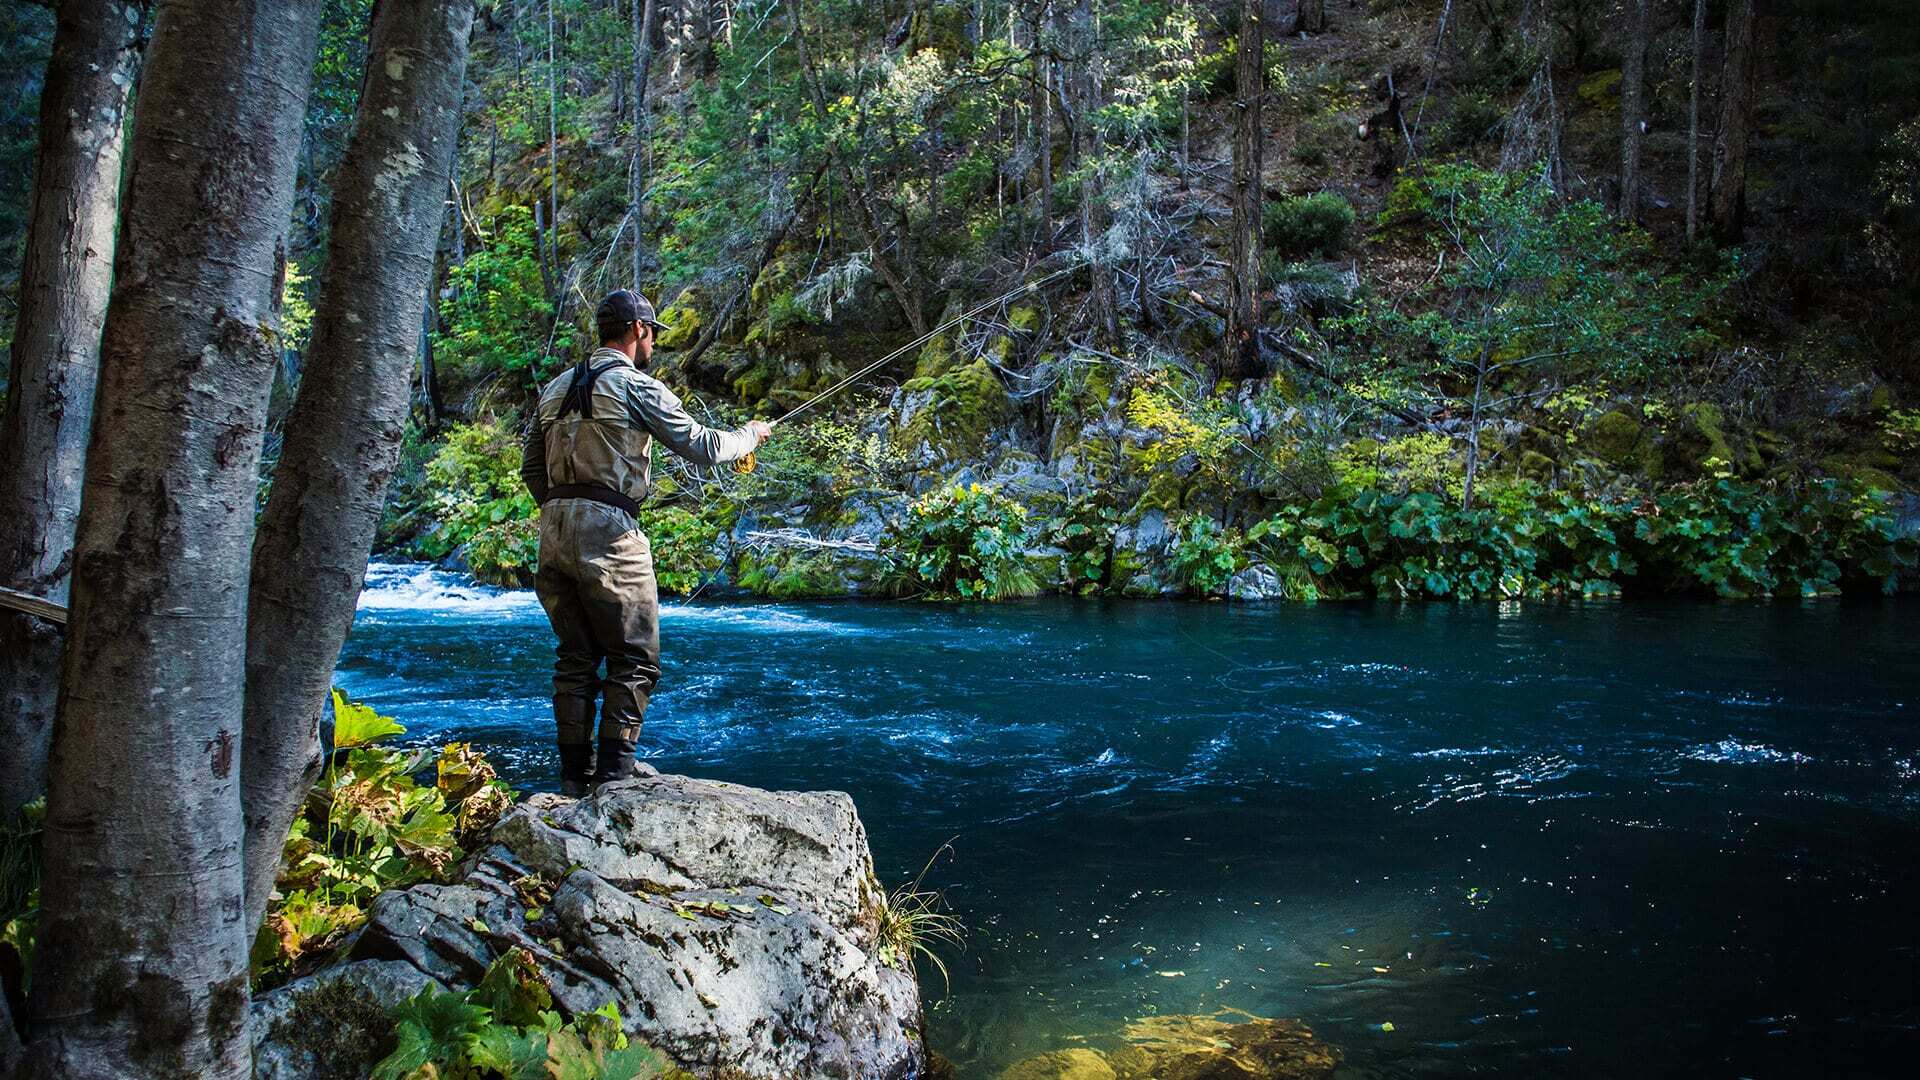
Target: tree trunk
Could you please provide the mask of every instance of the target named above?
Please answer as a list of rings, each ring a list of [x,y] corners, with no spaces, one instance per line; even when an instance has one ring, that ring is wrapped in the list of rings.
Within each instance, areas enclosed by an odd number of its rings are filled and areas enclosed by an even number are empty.
[[[1094,118],[1100,106],[1102,58],[1099,37],[1099,10],[1094,0],[1077,0],[1072,15],[1074,34],[1074,95],[1079,122],[1075,129],[1076,155],[1080,177],[1080,206],[1079,210],[1080,254],[1089,266],[1091,311],[1097,340],[1111,347],[1118,339],[1112,268],[1100,253],[1099,239],[1105,228],[1101,211],[1105,201],[1104,164],[1101,160],[1102,138]]]
[[[473,0],[384,0],[376,6],[369,37],[368,71],[351,142],[336,177],[326,282],[315,309],[309,366],[286,428],[286,439],[254,548],[248,612],[247,687],[242,778],[247,822],[247,926],[256,928],[264,914],[291,819],[321,769],[318,724],[330,701],[333,669],[352,620],[388,482],[396,466],[407,410],[417,323],[431,279],[456,140]]]
[[[110,290],[126,102],[138,64],[138,44],[146,3],[77,0],[57,6],[55,34],[40,101],[38,155],[11,352],[11,375],[0,439],[0,569],[0,584],[65,603],[98,370],[101,329]],[[45,790],[47,748],[55,702],[61,633],[53,623],[21,613],[0,610],[0,744],[0,820]]]
[[[1264,94],[1263,52],[1264,42],[1263,7],[1261,0],[1242,0],[1237,52],[1234,149],[1233,154],[1231,291],[1225,352],[1217,375],[1232,379],[1251,378],[1261,373],[1258,329],[1261,325],[1260,294],[1260,260],[1263,138],[1262,105]]]
[[[1483,416],[1486,382],[1490,360],[1490,350],[1483,345],[1476,362],[1474,390],[1470,411],[1468,449],[1465,468],[1462,503],[1462,510],[1471,510],[1480,459],[1480,438]]]
[[[1726,44],[1718,128],[1715,145],[1711,184],[1710,217],[1716,238],[1722,243],[1737,243],[1743,235],[1745,212],[1745,175],[1753,83],[1754,0],[1730,0],[1727,13]]]
[[[239,793],[248,563],[267,396],[278,354],[278,303],[321,0],[176,0],[160,7],[135,112],[125,204],[76,540],[68,635],[53,739],[29,1074],[68,1077],[247,1077],[250,1071],[248,956]]]
[[[814,109],[816,121],[827,131],[829,159],[840,174],[853,210],[854,223],[862,241],[871,251],[874,267],[892,291],[915,335],[924,335],[927,329],[917,279],[909,256],[903,269],[896,266],[883,250],[880,231],[871,203],[871,195],[833,141],[825,92],[801,22],[797,2],[786,5],[788,22]],[[906,236],[900,238],[904,249]]]
[[[1640,202],[1640,165],[1646,125],[1645,92],[1645,66],[1651,30],[1650,0],[1631,0],[1628,36],[1622,67],[1622,159],[1620,179],[1619,216],[1626,221],[1638,221]]]
[[[630,166],[628,215],[633,234],[630,288],[639,289],[643,278],[644,264],[644,236],[642,206],[648,177],[646,155],[650,125],[647,90],[652,57],[651,38],[657,18],[657,0],[634,0],[634,19],[632,28],[634,140]]]
[[[1053,182],[1052,156],[1053,124],[1052,112],[1054,67],[1051,54],[1051,34],[1052,0],[1043,0],[1036,20],[1034,37],[1035,63],[1035,136],[1039,167],[1038,208],[1038,245],[1042,255],[1051,248],[1053,227],[1051,214]]]
[[[1699,118],[1700,110],[1702,63],[1706,11],[1706,0],[1695,0],[1693,16],[1690,83],[1686,217],[1686,238],[1690,244],[1697,238],[1698,224]]]

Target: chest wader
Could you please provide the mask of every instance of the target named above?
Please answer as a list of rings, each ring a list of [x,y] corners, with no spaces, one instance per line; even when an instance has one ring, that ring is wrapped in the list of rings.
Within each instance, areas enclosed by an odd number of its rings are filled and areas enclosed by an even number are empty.
[[[639,504],[621,492],[590,482],[551,486],[542,502],[536,590],[557,638],[553,702],[564,792],[583,795],[592,785],[637,774],[634,756],[645,708],[659,676],[657,591],[648,541],[633,521]],[[593,420],[592,385],[614,362],[595,367],[585,362],[577,365],[562,408],[550,424],[560,425],[577,412],[582,424]],[[592,740],[595,697],[601,702],[597,756]]]

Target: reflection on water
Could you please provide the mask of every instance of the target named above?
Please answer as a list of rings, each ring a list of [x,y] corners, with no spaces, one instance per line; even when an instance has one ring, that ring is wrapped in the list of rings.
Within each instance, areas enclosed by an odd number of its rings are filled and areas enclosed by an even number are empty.
[[[662,618],[666,678],[647,719],[642,751],[660,768],[775,788],[838,788],[854,794],[887,879],[904,881],[950,836],[957,854],[929,874],[973,930],[947,995],[932,983],[933,1041],[971,1077],[990,1078],[1018,1059],[1103,1039],[1146,1016],[1237,1011],[1302,1019],[1345,1054],[1342,1075],[1902,1073],[1920,1044],[1920,872],[1912,855],[1920,838],[1920,651],[1911,647],[1920,606],[1911,600],[1810,604],[1334,605],[1271,608],[1053,601],[984,607],[865,604],[669,606]],[[546,709],[551,640],[532,595],[469,587],[419,567],[377,567],[340,669],[340,683],[427,739],[468,738],[500,758],[518,783],[546,787],[554,768]]]

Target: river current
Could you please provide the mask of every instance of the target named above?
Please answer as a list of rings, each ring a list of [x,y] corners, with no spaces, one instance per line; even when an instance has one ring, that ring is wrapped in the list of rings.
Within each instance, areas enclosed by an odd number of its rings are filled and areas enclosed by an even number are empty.
[[[1231,1010],[1305,1020],[1344,1054],[1343,1076],[1911,1075],[1920,1050],[1920,600],[1788,603],[1340,604],[1267,606],[1048,600],[986,606],[868,603],[666,605],[662,625],[665,677],[648,713],[641,754],[660,769],[779,789],[839,788],[854,795],[885,885],[907,882],[950,840],[924,877],[968,927],[966,951],[944,950],[950,987],[923,961],[933,1045],[976,1080],[1040,1051],[1098,1043],[1140,1017]],[[406,726],[410,742],[473,741],[523,789],[551,789],[550,633],[532,593],[484,589],[425,567],[375,564],[336,681]]]

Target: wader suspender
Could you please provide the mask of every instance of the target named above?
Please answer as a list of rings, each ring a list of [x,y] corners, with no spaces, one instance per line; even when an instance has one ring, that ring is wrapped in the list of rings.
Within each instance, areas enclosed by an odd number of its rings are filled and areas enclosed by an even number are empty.
[[[578,412],[583,420],[592,420],[591,394],[593,385],[602,374],[620,362],[611,360],[597,366],[591,366],[589,361],[583,361],[575,366],[572,380],[555,422],[564,420],[569,414]],[[598,502],[621,509],[631,515],[638,515],[639,503],[624,494],[602,485],[594,484],[568,484],[551,487],[542,503],[559,498],[580,498]]]

